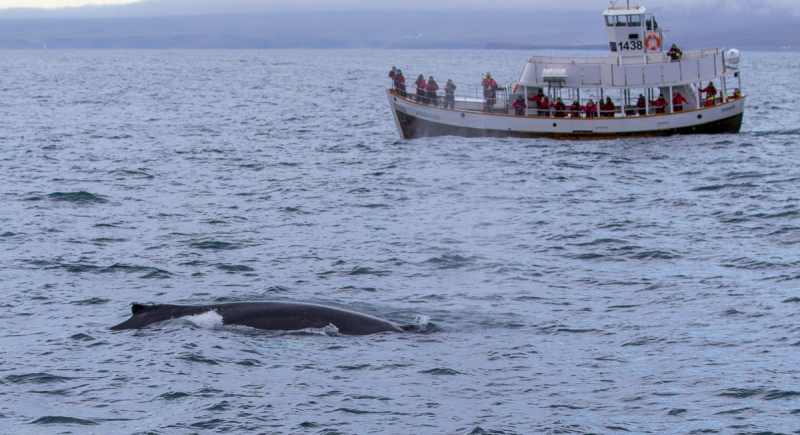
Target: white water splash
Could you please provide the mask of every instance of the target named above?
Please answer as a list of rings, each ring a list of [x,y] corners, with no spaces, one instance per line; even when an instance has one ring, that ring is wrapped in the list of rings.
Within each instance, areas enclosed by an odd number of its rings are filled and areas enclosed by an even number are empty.
[[[340,335],[339,330],[334,324],[330,323],[330,324],[323,328],[322,329],[325,335],[330,336],[338,336]]]
[[[214,310],[209,311],[201,314],[190,316],[183,317],[183,319],[187,320],[197,326],[202,328],[213,329],[219,327],[223,325],[223,317]]]
[[[429,316],[422,315],[418,315],[415,317],[414,324],[418,331],[424,331],[426,330],[430,320]]]

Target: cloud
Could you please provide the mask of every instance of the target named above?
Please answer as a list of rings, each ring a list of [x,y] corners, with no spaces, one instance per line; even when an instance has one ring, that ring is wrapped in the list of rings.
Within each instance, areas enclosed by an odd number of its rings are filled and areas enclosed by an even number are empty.
[[[495,12],[487,15],[487,19],[496,21],[498,26],[507,25],[512,18],[534,26],[537,20],[545,19],[548,11],[557,10],[599,14],[610,3],[596,0],[574,0],[558,2],[546,0],[411,0],[380,2],[372,0],[1,0],[0,5],[0,17],[9,17],[30,14],[41,14],[41,8],[63,8],[49,11],[50,17],[124,17],[226,14],[243,14],[294,11],[370,10],[377,11],[401,10],[406,11],[444,11],[457,12],[482,10]],[[713,22],[714,16],[720,14],[738,14],[743,21],[757,16],[800,14],[800,3],[796,0],[763,0],[756,2],[741,0],[652,0],[648,1],[632,0],[631,6],[643,2],[648,9],[681,13],[697,13],[705,11]],[[624,5],[626,0],[618,0],[617,5]],[[75,7],[90,4],[94,6]]]
[[[0,5],[0,9],[23,8],[31,8],[54,9],[70,7],[95,6],[98,5],[118,5],[138,2],[141,0],[4,0]]]

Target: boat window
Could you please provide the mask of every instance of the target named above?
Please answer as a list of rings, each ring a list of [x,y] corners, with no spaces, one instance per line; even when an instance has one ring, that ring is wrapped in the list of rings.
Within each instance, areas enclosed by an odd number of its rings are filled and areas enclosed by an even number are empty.
[[[614,17],[612,16],[607,16],[605,17],[607,25],[608,26],[614,26]]]
[[[628,26],[635,27],[641,27],[641,15],[632,15],[628,16]]]
[[[616,19],[616,26],[627,26],[627,21],[626,16],[617,16]]]

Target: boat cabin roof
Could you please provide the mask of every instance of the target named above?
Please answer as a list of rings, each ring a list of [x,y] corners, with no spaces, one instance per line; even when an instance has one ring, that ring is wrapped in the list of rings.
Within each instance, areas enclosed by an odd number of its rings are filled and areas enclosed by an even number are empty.
[[[664,53],[658,53],[641,56],[623,57],[575,58],[531,57],[528,62],[518,82],[525,86],[543,86],[554,85],[564,87],[587,87],[624,88],[650,86],[665,86],[699,82],[713,79],[725,75],[737,73],[738,69],[726,64],[723,49],[718,48],[685,53],[679,62],[673,61]]]
[[[639,14],[643,14],[646,12],[646,8],[642,6],[637,6],[630,8],[625,7],[611,8],[607,9],[603,14],[605,16],[636,15]]]

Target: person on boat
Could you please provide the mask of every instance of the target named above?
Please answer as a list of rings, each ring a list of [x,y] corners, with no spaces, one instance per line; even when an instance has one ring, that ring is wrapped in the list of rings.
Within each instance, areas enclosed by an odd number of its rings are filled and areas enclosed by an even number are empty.
[[[483,88],[485,101],[484,106],[484,111],[492,112],[494,106],[496,101],[496,94],[498,87],[498,85],[489,72],[487,72],[481,84]]]
[[[398,92],[401,97],[405,98],[407,95],[406,93],[405,78],[402,72],[402,70],[398,69],[394,77],[394,85]]]
[[[649,30],[658,29],[658,25],[654,15],[653,17],[652,15],[652,22],[651,19],[646,20],[646,27],[649,32]]]
[[[732,99],[737,99],[741,98],[741,93],[739,89],[737,87],[734,91]]]
[[[644,95],[643,94],[639,94],[636,104],[636,106],[638,109],[638,114],[641,115],[646,115],[647,107],[647,103]]]
[[[528,97],[528,100],[535,103],[537,108],[541,106],[540,105],[543,99],[546,98],[543,93],[543,89],[539,88],[537,95]],[[540,110],[536,112],[538,116],[545,116],[545,115],[544,111]]]
[[[614,117],[614,114],[616,110],[616,108],[612,101],[610,97],[606,97],[606,101],[602,104],[601,109],[601,116],[606,117]]]
[[[552,106],[548,96],[545,95],[537,105],[537,109],[541,115],[539,116],[549,116],[550,114],[550,110]]]
[[[392,67],[388,75],[389,78],[394,79],[394,78],[396,75],[397,70],[395,66],[392,66]]]
[[[523,116],[525,115],[525,111],[527,108],[527,106],[523,97],[522,96],[518,96],[514,103],[512,105],[515,109],[515,115],[519,116]]]
[[[454,93],[457,87],[452,81],[451,79],[448,79],[447,83],[445,87],[445,95],[444,108],[448,108],[455,109],[454,98]]]
[[[592,99],[590,99],[584,108],[586,118],[593,118],[597,117],[597,111],[598,109]]]
[[[672,103],[673,101],[673,112],[678,112],[683,111],[683,103],[688,103],[688,101],[678,90],[673,90]]]
[[[584,110],[584,107],[580,105],[579,100],[575,100],[569,108],[570,112],[572,118],[581,118],[581,116]]]
[[[415,82],[416,88],[417,101],[423,103],[427,103],[426,93],[426,89],[427,83],[422,74],[420,74]]]
[[[706,100],[705,107],[714,106],[715,102],[717,91],[714,86],[713,82],[709,82],[708,86],[705,88],[697,90],[700,92],[705,92],[707,101]]]
[[[669,104],[666,100],[663,94],[660,94],[657,100],[651,101],[650,100],[650,105],[654,107],[656,107],[656,109],[655,113],[657,114],[661,114],[666,113],[666,109],[669,105]]]
[[[670,49],[667,53],[667,54],[670,58],[673,61],[680,61],[682,57],[682,50],[677,47],[676,44],[672,44],[671,48]]]
[[[554,116],[558,118],[562,118],[566,117],[567,113],[567,107],[563,102],[561,98],[557,98],[556,102],[553,104]]]
[[[426,91],[427,95],[428,103],[438,107],[438,97],[435,91],[438,91],[439,87],[435,81],[433,76],[430,76],[428,81],[426,85]]]

